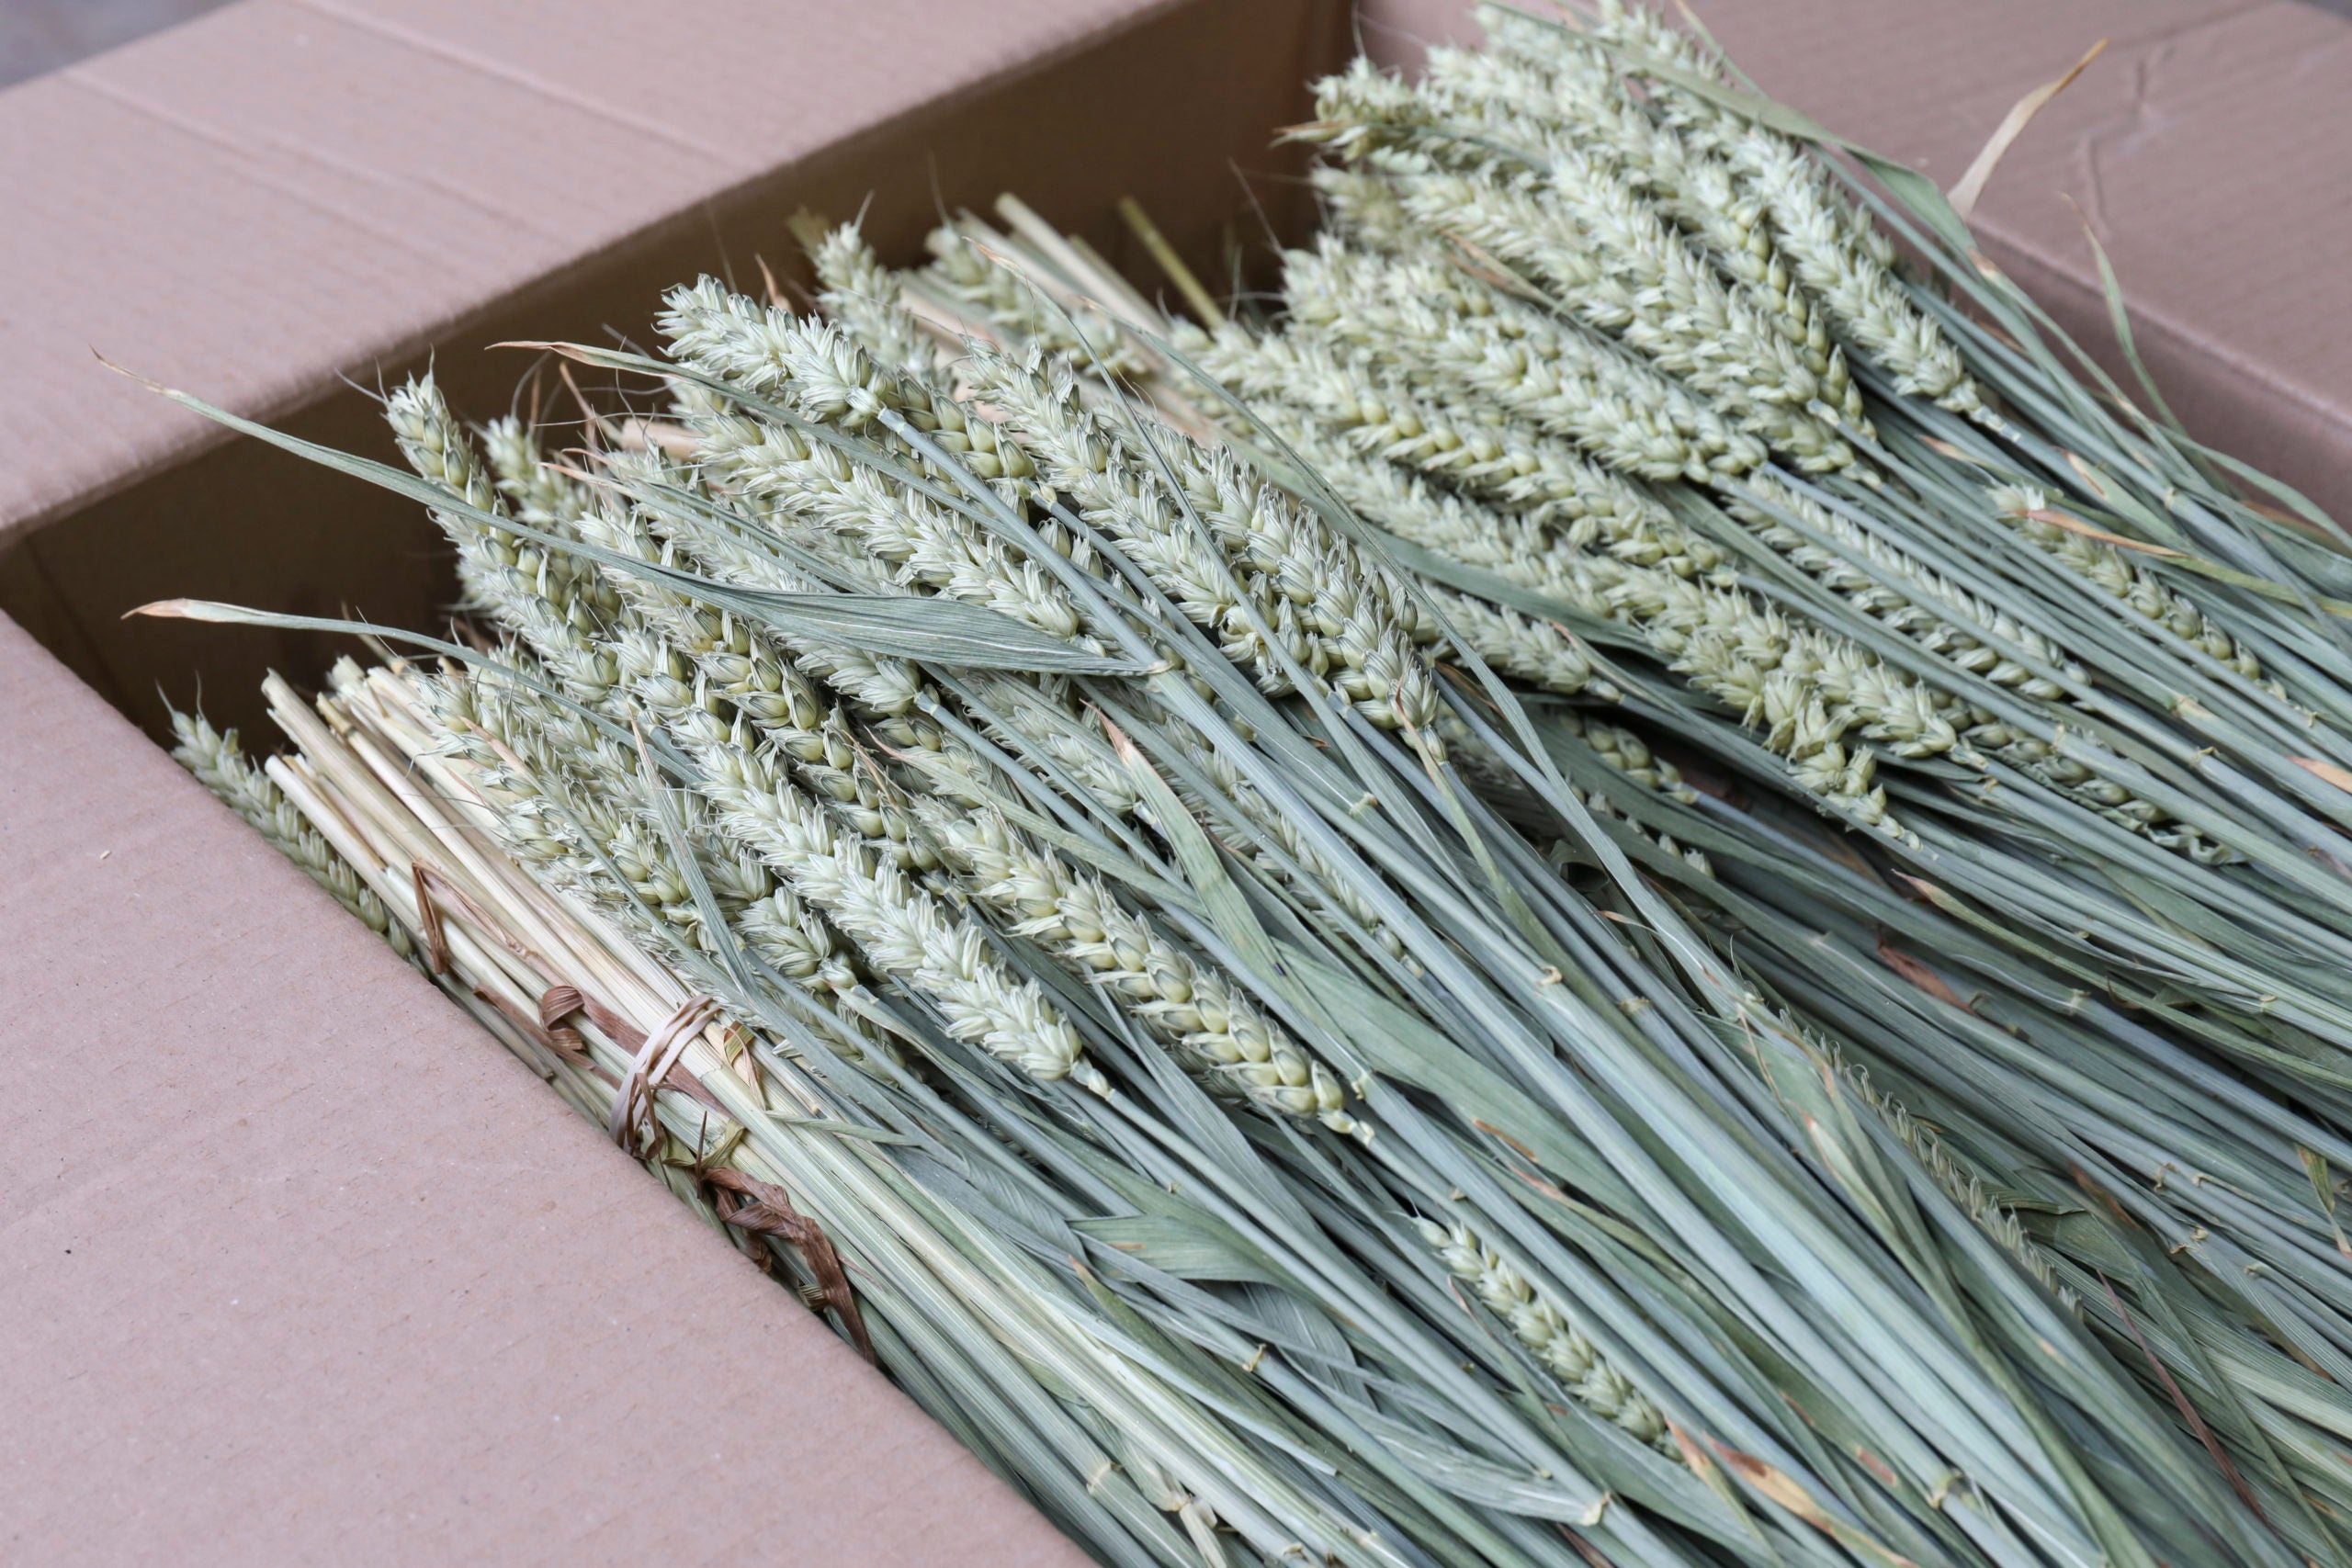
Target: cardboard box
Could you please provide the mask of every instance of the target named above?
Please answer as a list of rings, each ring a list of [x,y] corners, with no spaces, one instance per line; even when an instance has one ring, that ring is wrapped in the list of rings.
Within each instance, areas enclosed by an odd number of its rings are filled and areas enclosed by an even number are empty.
[[[48,1562],[777,1558],[826,1564],[1079,1561],[1032,1511],[674,1203],[159,754],[156,683],[266,738],[251,690],[264,665],[314,673],[330,645],[300,637],[115,618],[145,599],[187,594],[424,625],[448,594],[446,558],[413,507],[216,432],[101,370],[88,348],[315,438],[383,453],[371,405],[336,378],[396,378],[432,349],[461,410],[500,410],[523,363],[477,352],[488,341],[635,330],[673,279],[789,257],[788,212],[858,209],[888,253],[909,256],[939,201],[978,205],[1007,185],[1120,256],[1110,201],[1136,190],[1193,254],[1212,255],[1227,223],[1255,224],[1230,168],[1280,170],[1266,137],[1355,36],[1337,0],[741,0],[660,15],[609,0],[481,6],[463,0],[245,0],[207,19],[0,95],[0,1053],[17,1093],[0,1164],[0,1560]],[[2346,384],[2352,113],[2341,96],[2352,28],[2287,0],[2029,1],[1700,0],[1700,13],[1763,86],[1948,182],[2014,101],[2109,33],[2109,51],[2013,149],[1978,216],[1989,250],[2091,343],[2107,341],[2095,273],[2064,197],[2081,200],[2114,255],[2165,390],[2199,432],[2352,513]],[[1392,60],[1464,24],[1456,0],[1363,0],[1360,36]],[[1257,181],[1276,229],[1304,222],[1295,186]]]

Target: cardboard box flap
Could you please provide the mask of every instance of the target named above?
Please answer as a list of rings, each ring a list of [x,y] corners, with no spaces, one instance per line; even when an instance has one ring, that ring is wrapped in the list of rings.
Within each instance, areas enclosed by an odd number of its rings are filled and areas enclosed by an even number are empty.
[[[271,418],[319,398],[345,370],[368,380],[379,364],[402,361],[486,305],[853,136],[865,136],[1012,71],[1035,71],[1182,6],[1174,0],[1035,0],[946,9],[917,0],[816,0],[786,7],[738,1],[664,18],[625,6],[245,2],[0,94],[0,165],[8,169],[11,238],[0,246],[11,365],[0,389],[0,541],[184,457],[214,433],[92,365],[91,348],[243,412]],[[899,177],[924,189],[923,150],[910,146]]]

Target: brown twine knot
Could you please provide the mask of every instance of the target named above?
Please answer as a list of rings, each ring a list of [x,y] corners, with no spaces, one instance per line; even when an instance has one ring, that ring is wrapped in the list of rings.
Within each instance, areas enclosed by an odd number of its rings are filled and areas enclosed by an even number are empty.
[[[703,1024],[719,1010],[716,1000],[698,993],[688,998],[642,1042],[616,1095],[608,1123],[608,1134],[619,1146],[634,1155],[639,1149],[643,1133],[650,1130],[656,1091]]]
[[[581,1033],[562,1021],[578,1013],[621,1048],[635,1053],[628,1071],[616,1087],[607,1132],[624,1150],[637,1156],[652,1126],[656,1091],[665,1084],[695,1034],[721,1010],[713,998],[698,993],[687,998],[649,1035],[641,1035],[628,1021],[574,985],[558,982],[541,993],[534,1018],[493,992],[474,987],[472,992],[543,1045],[570,1058],[609,1082],[610,1075],[590,1058]],[[746,1233],[776,1235],[801,1251],[822,1293],[865,1359],[872,1364],[876,1359],[843,1264],[829,1238],[816,1221],[799,1213],[785,1190],[725,1166],[702,1166],[696,1173],[713,1193],[715,1209],[725,1223]],[[452,955],[436,894],[466,915],[477,927],[527,960],[536,958],[447,875],[434,867],[415,862],[412,873],[428,965],[435,976],[449,976]],[[729,1114],[699,1077],[689,1071],[676,1087],[722,1117]]]

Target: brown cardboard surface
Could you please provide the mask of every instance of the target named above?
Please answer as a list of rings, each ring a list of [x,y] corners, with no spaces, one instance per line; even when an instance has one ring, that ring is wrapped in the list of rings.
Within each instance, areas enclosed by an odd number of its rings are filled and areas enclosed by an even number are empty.
[[[2115,362],[2104,297],[2081,223],[2087,218],[2118,270],[2143,358],[2192,434],[2293,484],[2341,518],[2352,518],[2352,27],[2342,17],[2288,0],[1690,0],[1694,13],[1758,85],[1849,138],[1916,166],[1949,187],[2019,96],[2062,73],[2101,37],[2109,47],[2009,149],[1974,216],[1987,251],[2088,347]],[[1364,39],[1385,60],[1414,65],[1422,43],[1476,38],[1460,0],[1364,0]]]
[[[10,1126],[0,1156],[0,1561],[24,1564],[771,1562],[849,1565],[1077,1563],[1085,1559],[951,1438],[587,1124],[18,629],[0,620],[0,860],[8,884],[0,958]]]

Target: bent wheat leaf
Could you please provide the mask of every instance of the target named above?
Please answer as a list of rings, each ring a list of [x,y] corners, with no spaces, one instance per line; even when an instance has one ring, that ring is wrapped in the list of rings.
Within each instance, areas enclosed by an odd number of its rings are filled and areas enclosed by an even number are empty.
[[[786,593],[743,589],[532,527],[518,520],[482,510],[415,474],[288,434],[227,412],[189,394],[133,376],[152,389],[216,423],[493,531],[514,535],[739,612],[786,633],[828,637],[866,652],[976,669],[1046,673],[1135,674],[1141,667],[1053,637],[984,606],[946,599],[914,601],[896,596]]]

